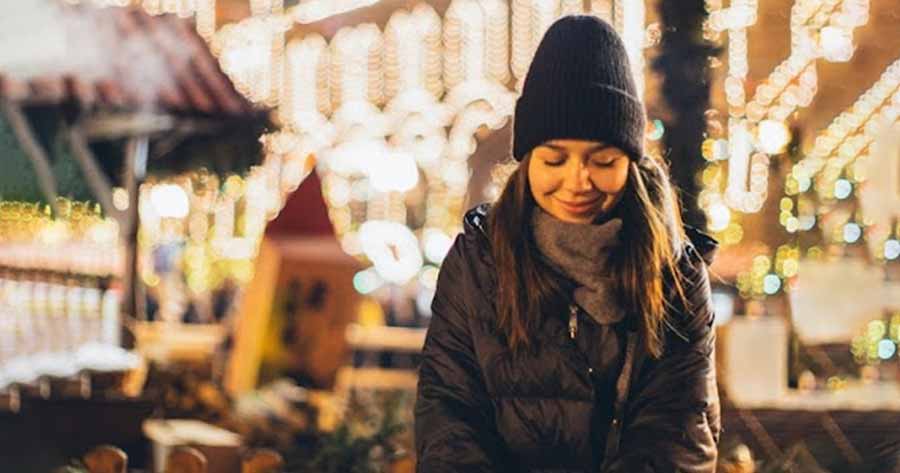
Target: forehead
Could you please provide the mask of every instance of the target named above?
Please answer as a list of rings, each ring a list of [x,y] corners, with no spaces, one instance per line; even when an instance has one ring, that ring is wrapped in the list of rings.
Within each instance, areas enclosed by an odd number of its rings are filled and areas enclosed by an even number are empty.
[[[602,149],[616,149],[616,148],[601,141],[596,141],[576,139],[555,139],[544,142],[542,146],[563,150],[574,153],[581,153],[591,151],[596,151]]]

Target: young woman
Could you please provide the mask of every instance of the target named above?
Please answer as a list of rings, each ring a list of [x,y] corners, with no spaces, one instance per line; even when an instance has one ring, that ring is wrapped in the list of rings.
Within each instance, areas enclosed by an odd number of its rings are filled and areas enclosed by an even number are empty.
[[[516,107],[512,155],[519,163],[494,206],[482,205],[466,213],[463,229],[443,263],[432,308],[433,314],[423,353],[415,415],[418,472],[425,473],[458,472],[714,472],[720,408],[715,383],[713,317],[706,267],[718,243],[707,235],[682,224],[665,165],[643,154],[644,116],[621,40],[609,25],[592,16],[568,16],[551,25],[538,48]]]

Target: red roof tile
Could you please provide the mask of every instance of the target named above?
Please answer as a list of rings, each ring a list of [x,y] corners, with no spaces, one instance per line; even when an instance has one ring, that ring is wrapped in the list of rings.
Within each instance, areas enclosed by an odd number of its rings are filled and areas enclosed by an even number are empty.
[[[221,116],[240,116],[256,114],[259,110],[238,92],[190,21],[171,15],[151,16],[141,9],[133,8],[104,8],[91,11],[92,21],[100,21],[115,28],[108,28],[115,33],[116,39],[103,53],[109,60],[113,77],[84,77],[70,73],[19,79],[0,71],[0,95],[15,102],[41,104],[73,102],[87,109],[143,109],[148,107],[174,113]],[[166,69],[149,82],[141,80],[148,64]],[[90,7],[75,6],[70,8],[76,13]],[[127,54],[128,61],[114,60]]]

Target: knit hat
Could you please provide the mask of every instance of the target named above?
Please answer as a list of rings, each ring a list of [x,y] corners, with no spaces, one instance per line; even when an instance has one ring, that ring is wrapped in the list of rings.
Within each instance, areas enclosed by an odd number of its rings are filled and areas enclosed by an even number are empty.
[[[606,22],[594,16],[584,15],[563,16],[549,27],[538,47],[524,82],[523,91],[516,104],[513,135],[513,156],[520,161],[531,150],[547,141],[555,139],[578,139],[603,142],[617,146],[628,154],[631,159],[638,160],[643,156],[643,139],[645,127],[645,115],[642,103],[637,97],[635,85],[624,44],[613,28]]]

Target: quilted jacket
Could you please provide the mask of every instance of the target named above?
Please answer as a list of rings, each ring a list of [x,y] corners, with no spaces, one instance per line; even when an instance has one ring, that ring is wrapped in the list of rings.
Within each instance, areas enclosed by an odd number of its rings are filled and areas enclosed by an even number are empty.
[[[573,305],[570,311],[545,315],[533,352],[512,354],[492,322],[495,318],[496,274],[492,260],[486,222],[489,206],[484,204],[466,213],[463,232],[458,236],[442,264],[420,368],[414,421],[418,473],[483,472],[679,472],[714,473],[720,424],[718,395],[715,381],[713,313],[707,269],[718,243],[700,230],[685,226],[688,237],[679,265],[689,302],[687,307],[676,298],[667,281],[671,304],[666,330],[666,349],[660,360],[644,355],[626,320],[612,325],[601,325]]]

